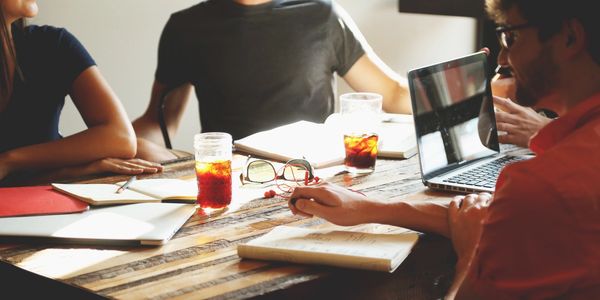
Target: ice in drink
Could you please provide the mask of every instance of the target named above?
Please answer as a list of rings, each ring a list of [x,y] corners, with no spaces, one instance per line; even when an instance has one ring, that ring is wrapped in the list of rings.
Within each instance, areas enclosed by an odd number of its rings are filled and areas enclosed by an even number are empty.
[[[378,142],[378,134],[360,134],[356,135],[350,134],[344,134],[344,140],[345,152],[346,154],[344,163],[348,171],[355,173],[365,173],[372,172],[375,166],[378,150],[377,146]]]
[[[206,162],[196,161],[196,171],[199,194],[198,192],[197,202],[201,208],[206,208],[217,209],[226,207],[230,204],[232,197],[231,160],[220,160],[222,161]]]

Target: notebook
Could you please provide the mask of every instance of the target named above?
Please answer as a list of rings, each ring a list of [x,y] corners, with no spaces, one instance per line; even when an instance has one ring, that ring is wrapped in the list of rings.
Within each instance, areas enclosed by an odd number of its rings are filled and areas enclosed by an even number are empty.
[[[56,190],[93,205],[106,205],[151,202],[172,202],[195,203],[197,197],[198,191],[196,180],[166,179],[140,179],[132,182],[125,190],[120,193],[115,192],[124,182],[120,182],[115,184],[63,184],[53,183],[52,187]]]
[[[300,121],[274,128],[270,130],[259,132],[233,142],[236,150],[278,161],[284,162],[297,158],[306,158],[314,168],[321,168],[336,165],[343,163],[345,155],[343,140],[343,133],[338,125],[338,114],[332,114],[325,123],[317,123],[306,121]],[[387,114],[379,129],[379,157],[398,158],[407,158],[416,154],[416,148],[412,118],[408,120],[407,116]]]
[[[504,165],[517,161],[531,158],[531,156],[509,156],[500,154],[490,82],[487,76],[487,56],[483,51],[462,57],[411,70],[408,76],[421,173],[424,184],[432,188],[463,192],[493,192],[498,174]]]
[[[196,211],[195,205],[188,204],[160,203],[140,203],[134,204],[94,208],[79,214],[69,214],[19,217],[0,218],[0,241],[9,242],[55,242],[73,244],[123,245],[161,245],[167,243],[175,233]]]
[[[405,229],[386,225],[377,225],[376,229],[369,232],[353,229],[315,229],[284,226],[277,226],[268,233],[260,237],[238,246],[237,250],[240,257],[253,259],[283,261],[296,263],[315,264],[389,272],[393,272],[411,252],[418,239],[418,233],[410,232]]]
[[[44,186],[36,186],[16,187],[0,188],[0,217],[54,214],[76,213],[88,210],[89,205],[86,203],[53,190],[51,186],[48,185]]]

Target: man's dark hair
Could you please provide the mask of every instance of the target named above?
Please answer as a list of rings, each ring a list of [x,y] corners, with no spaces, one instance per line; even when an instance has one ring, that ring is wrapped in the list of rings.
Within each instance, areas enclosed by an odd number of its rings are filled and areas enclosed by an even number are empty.
[[[541,41],[545,41],[561,30],[565,21],[572,19],[576,19],[580,21],[584,28],[588,41],[587,50],[597,64],[600,64],[600,17],[595,7],[596,1],[590,0],[486,0],[486,9],[490,18],[499,24],[505,24],[507,11],[514,7],[516,7],[522,16],[526,19],[528,23],[535,24],[539,31],[539,37]]]

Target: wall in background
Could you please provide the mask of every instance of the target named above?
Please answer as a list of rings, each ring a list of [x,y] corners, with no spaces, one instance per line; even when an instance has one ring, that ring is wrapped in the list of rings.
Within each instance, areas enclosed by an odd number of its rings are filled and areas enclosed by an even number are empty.
[[[66,28],[80,40],[95,59],[101,71],[121,100],[132,120],[141,115],[146,108],[148,103],[156,65],[157,45],[163,27],[171,13],[198,3],[198,0],[126,0],[54,0],[50,1],[39,1],[40,14],[31,22],[37,24],[47,24]],[[398,0],[338,0],[354,20],[370,45],[383,61],[399,74],[405,75],[409,69],[466,54],[475,50],[475,21],[469,18],[398,13]],[[173,147],[190,151],[192,147],[192,136],[200,130],[197,104],[194,99],[187,107],[183,122],[177,135],[173,140]],[[65,106],[60,125],[62,135],[69,135],[86,128],[77,111],[69,100]],[[343,80],[339,80],[338,93],[349,91]]]

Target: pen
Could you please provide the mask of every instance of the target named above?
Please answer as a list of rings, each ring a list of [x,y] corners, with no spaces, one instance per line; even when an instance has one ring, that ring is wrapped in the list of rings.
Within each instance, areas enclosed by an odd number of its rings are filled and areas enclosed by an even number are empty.
[[[115,193],[120,193],[127,189],[130,184],[137,179],[136,176],[132,176],[121,186],[117,189]]]

